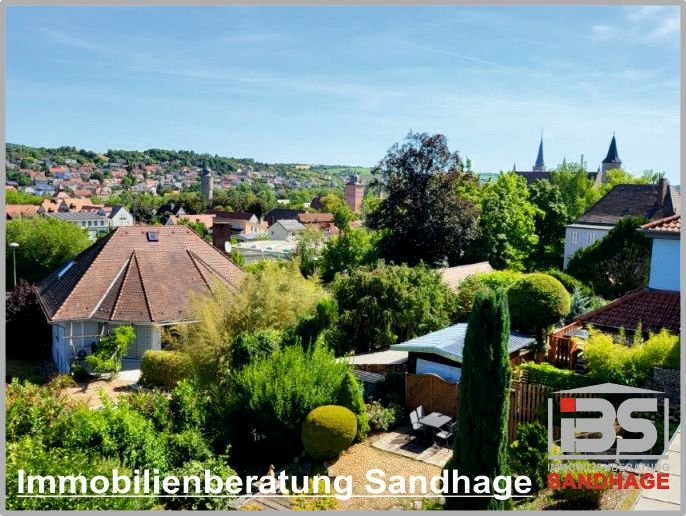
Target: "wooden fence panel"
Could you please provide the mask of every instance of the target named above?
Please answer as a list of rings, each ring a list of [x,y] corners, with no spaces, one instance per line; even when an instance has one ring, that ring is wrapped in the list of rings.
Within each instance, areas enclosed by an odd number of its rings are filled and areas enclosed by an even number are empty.
[[[406,406],[409,410],[413,410],[419,406],[423,406],[425,413],[435,412],[439,412],[453,417],[457,417],[459,394],[459,385],[454,383],[447,382],[438,376],[430,374],[407,374],[405,384]]]

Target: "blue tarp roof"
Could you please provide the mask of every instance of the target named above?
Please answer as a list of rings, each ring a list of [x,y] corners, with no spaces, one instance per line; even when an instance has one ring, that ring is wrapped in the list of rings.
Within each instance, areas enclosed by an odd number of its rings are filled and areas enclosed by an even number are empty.
[[[456,362],[461,364],[463,360],[463,356],[464,344],[468,325],[465,323],[460,323],[407,341],[403,343],[392,345],[389,349],[400,351],[427,353],[435,354]],[[535,343],[535,338],[512,332],[510,337],[508,346],[509,354],[530,346]]]

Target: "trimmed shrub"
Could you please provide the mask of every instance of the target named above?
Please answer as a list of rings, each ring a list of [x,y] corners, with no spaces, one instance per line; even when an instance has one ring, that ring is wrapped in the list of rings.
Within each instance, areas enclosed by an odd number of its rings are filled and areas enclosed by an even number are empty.
[[[496,290],[509,288],[516,280],[520,278],[523,274],[519,272],[507,270],[484,273],[479,273],[468,276],[460,285],[457,292],[456,318],[461,321],[466,321],[471,311],[476,293],[480,288],[487,287]]]
[[[542,343],[543,331],[557,322],[569,313],[571,306],[571,300],[569,294],[558,280],[546,274],[538,273],[532,273],[524,276],[516,281],[508,290],[508,303],[513,327],[523,331],[536,331],[540,341]]]
[[[354,414],[347,408],[335,405],[326,405],[314,409],[307,416],[303,424],[301,436],[305,452],[312,458],[316,460],[328,460],[336,457],[351,445],[357,434],[357,420]]]
[[[156,386],[167,388],[173,388],[178,382],[191,376],[193,368],[191,359],[187,354],[177,351],[148,350],[143,355],[141,366],[142,375],[140,381],[141,385]]]
[[[546,484],[549,464],[548,455],[548,441],[546,428],[538,422],[520,424],[517,429],[516,440],[509,445],[508,462],[512,473],[531,477],[533,488],[537,491],[542,489]]]
[[[339,404],[351,410],[356,415],[357,421],[357,432],[356,439],[360,440],[364,439],[370,430],[365,403],[364,404],[363,387],[359,383],[351,370],[348,370],[341,384],[339,398]]]
[[[582,387],[595,383],[591,379],[584,375],[579,374],[569,369],[560,369],[548,363],[542,363],[538,364],[531,362],[525,362],[519,366],[519,369],[527,372],[528,379],[529,383],[543,385],[549,387],[554,391],[570,389]]]

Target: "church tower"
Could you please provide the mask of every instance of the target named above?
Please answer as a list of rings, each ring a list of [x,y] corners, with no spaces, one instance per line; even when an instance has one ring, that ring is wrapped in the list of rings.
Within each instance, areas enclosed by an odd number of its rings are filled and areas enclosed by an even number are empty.
[[[345,198],[346,203],[353,212],[360,213],[362,208],[362,203],[364,195],[364,185],[358,175],[351,175],[347,183],[344,188]]]
[[[208,203],[212,202],[214,184],[213,183],[214,178],[212,170],[205,166],[202,173],[200,180],[201,184],[201,193],[205,201]]]
[[[621,168],[622,162],[618,154],[616,139],[614,133],[608,150],[607,157],[602,161],[601,168],[601,173],[604,175],[606,171],[613,169]]]
[[[541,139],[539,145],[538,152],[535,164],[533,167],[533,172],[545,172],[546,170],[543,155],[543,141],[541,135]]]

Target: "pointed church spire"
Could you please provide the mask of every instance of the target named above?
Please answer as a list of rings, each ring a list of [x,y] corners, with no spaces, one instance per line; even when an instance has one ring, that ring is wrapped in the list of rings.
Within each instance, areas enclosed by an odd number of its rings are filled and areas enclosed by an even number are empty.
[[[614,132],[613,131],[613,136],[609,147],[607,155],[602,163],[605,164],[622,164],[621,160],[618,154],[616,140]]]
[[[545,165],[543,155],[543,136],[541,135],[536,162],[533,168],[533,171],[544,172],[546,168]]]

